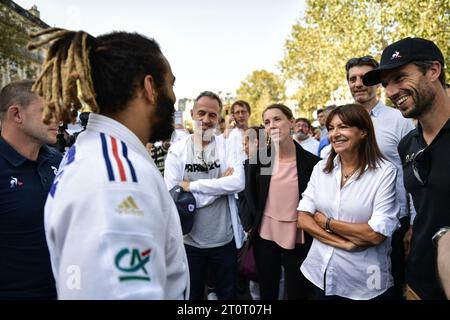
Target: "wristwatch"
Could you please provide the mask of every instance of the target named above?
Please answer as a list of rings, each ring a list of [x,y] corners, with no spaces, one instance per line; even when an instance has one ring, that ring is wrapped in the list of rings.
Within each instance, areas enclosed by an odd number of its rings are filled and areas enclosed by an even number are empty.
[[[326,221],[325,227],[325,231],[329,233],[333,233],[331,229],[330,225],[332,218],[330,217],[328,217]]]
[[[450,227],[442,227],[433,235],[432,240],[433,244],[437,247],[439,241],[441,237],[445,235],[449,230],[450,232]]]

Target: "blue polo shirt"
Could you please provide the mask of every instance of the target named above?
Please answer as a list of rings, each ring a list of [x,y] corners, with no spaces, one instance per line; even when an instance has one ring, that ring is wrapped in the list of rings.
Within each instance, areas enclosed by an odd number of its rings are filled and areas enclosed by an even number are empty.
[[[44,207],[47,196],[62,156],[57,150],[46,146],[41,147],[37,161],[31,161],[18,153],[0,136],[0,278],[0,299],[56,299],[56,293],[49,255],[45,237],[44,222]]]

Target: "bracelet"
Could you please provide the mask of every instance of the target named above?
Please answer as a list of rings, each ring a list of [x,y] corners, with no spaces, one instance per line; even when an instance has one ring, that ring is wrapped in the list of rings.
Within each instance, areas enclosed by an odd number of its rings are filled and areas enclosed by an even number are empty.
[[[325,227],[325,231],[329,233],[333,233],[330,227],[331,222],[332,218],[330,217],[328,217],[326,221]]]

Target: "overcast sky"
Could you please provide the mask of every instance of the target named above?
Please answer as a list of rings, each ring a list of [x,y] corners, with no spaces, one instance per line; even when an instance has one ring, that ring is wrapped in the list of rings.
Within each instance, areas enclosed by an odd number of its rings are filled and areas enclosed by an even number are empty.
[[[112,1],[101,0],[97,1],[87,0],[58,1],[54,0],[14,0],[27,10],[33,5],[37,5],[43,21],[52,26],[85,30],[94,36],[115,30],[135,31],[156,39],[159,43],[164,54],[170,62],[176,78],[175,92],[178,98],[194,98],[200,91],[207,90],[229,92],[233,94],[240,84],[252,71],[262,69],[277,72],[277,62],[282,59],[284,43],[291,31],[291,27],[304,12],[304,0],[142,0]]]

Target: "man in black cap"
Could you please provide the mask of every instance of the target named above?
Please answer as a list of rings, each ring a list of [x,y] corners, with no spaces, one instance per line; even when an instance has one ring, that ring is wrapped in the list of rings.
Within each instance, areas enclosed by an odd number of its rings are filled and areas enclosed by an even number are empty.
[[[398,151],[398,145],[402,138],[415,128],[412,120],[404,118],[399,110],[384,105],[377,95],[377,91],[380,85],[366,86],[363,83],[363,78],[366,73],[378,67],[379,63],[371,56],[364,56],[362,57],[349,59],[345,66],[348,85],[351,93],[355,101],[363,106],[369,114],[373,123],[377,143],[384,157],[395,166],[397,170],[396,187],[396,197],[399,204],[399,211],[398,218],[401,225],[394,233],[391,240],[391,271],[394,282],[394,286],[392,290],[392,299],[402,300],[404,296],[405,272],[405,252],[403,242],[404,237],[410,226],[411,216],[416,216],[412,207],[408,206],[408,196],[403,183],[403,174],[402,163]]]
[[[444,59],[440,50],[433,42],[419,38],[405,38],[388,46],[383,52],[379,67],[365,74],[363,81],[365,85],[370,86],[381,82],[386,89],[386,94],[396,105],[406,118],[416,118],[419,126],[403,138],[398,147],[404,170],[404,181],[407,191],[412,194],[414,205],[417,211],[406,272],[407,292],[407,299],[446,299],[439,282],[436,267],[436,250],[431,239],[442,228],[450,225],[449,199],[450,189],[450,172],[449,168],[450,158],[450,98],[445,91]]]

